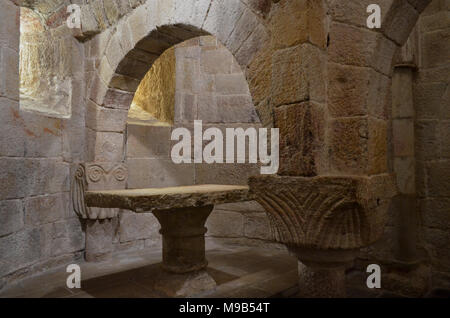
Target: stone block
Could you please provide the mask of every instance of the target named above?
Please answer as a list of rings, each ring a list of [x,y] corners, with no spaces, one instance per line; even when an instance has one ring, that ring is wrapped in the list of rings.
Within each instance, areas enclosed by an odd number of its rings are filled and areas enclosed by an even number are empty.
[[[4,96],[17,101],[19,100],[19,86],[20,88],[19,79],[19,53],[15,50],[3,46],[0,50],[1,59],[0,60],[0,68],[3,74],[7,74],[7,76],[3,76],[0,80],[0,96]]]
[[[331,127],[330,134],[330,167],[341,174],[349,173],[350,174],[362,174],[367,170],[368,152],[368,148],[367,141],[369,137],[368,126],[367,119],[361,118],[347,118],[334,120],[330,123]]]
[[[20,112],[19,117],[23,123],[26,136],[25,145],[25,157],[59,157],[62,155],[63,147],[63,132],[65,128],[61,119],[51,118],[40,114],[25,112]]]
[[[341,117],[360,116],[368,114],[367,103],[367,89],[373,74],[370,69],[357,67],[347,66],[332,63],[328,63],[328,68],[329,78],[328,93],[329,101],[328,105],[331,115],[336,118]]]
[[[25,142],[26,136],[24,122],[19,111],[19,103],[6,98],[0,97],[0,113],[1,111],[0,120],[0,156],[17,157],[22,157],[25,153]]]
[[[114,132],[121,133],[125,130],[128,113],[126,110],[120,109],[116,109],[106,108],[99,106],[88,99],[87,103],[86,126],[91,129],[96,131],[105,132]]]
[[[432,263],[436,269],[442,271],[446,271],[446,270],[450,264],[450,250],[448,246],[448,243],[450,239],[450,236],[447,231],[443,231],[438,229],[428,228],[430,229],[425,229],[425,234],[424,236],[428,246],[431,248],[431,259]]]
[[[160,239],[160,232],[159,234],[160,225],[157,219],[151,213],[141,214],[137,214],[133,212],[123,212],[120,216],[120,242],[123,243],[137,240],[146,239],[156,241]]]
[[[214,206],[217,210],[221,210],[230,211],[245,213],[255,213],[259,212],[261,213],[265,212],[264,208],[256,201],[248,201],[246,202],[228,203]]]
[[[215,210],[211,214],[208,219],[206,223],[206,228],[208,229],[207,236],[222,237],[242,237],[244,233],[244,220],[243,215],[239,213]]]
[[[233,30],[237,22],[246,8],[241,1],[237,0],[220,0],[216,1],[212,1],[202,28],[209,33],[215,35],[217,39],[223,43],[225,43],[228,38]]]
[[[414,85],[414,103],[416,115],[417,119],[441,119],[442,105],[445,101],[441,98],[444,96],[447,86],[447,83],[438,83],[422,83]]]
[[[257,26],[251,34],[240,47],[238,51],[235,54],[235,58],[238,63],[243,71],[247,67],[260,50],[270,45],[269,34],[266,28],[263,24],[258,24]]]
[[[168,159],[171,151],[170,144],[171,146],[171,127],[153,126],[128,125],[127,134],[127,158],[155,158]]]
[[[62,219],[69,214],[69,204],[70,202],[68,193],[59,193],[61,194],[39,196],[25,199],[24,204],[25,222],[26,226],[32,227],[44,224],[51,223],[58,221]]]
[[[450,160],[444,160],[442,161],[432,162],[428,163],[428,167],[427,171],[429,192],[431,196],[435,196],[450,197]]]
[[[439,158],[439,141],[438,137],[439,131],[439,126],[438,121],[434,120],[418,120],[415,124],[415,153],[418,159],[422,160],[435,159]]]
[[[450,26],[450,12],[448,11],[441,11],[439,12],[438,12],[434,15],[421,17],[421,31],[425,33],[439,30],[449,28]]]
[[[267,240],[271,240],[271,231],[268,216],[264,213],[250,213],[244,215],[244,236],[248,238]]]
[[[450,228],[450,198],[430,198],[422,200],[421,199],[420,208],[423,214],[423,224],[425,227],[436,228],[447,232]]]
[[[215,79],[216,91],[219,94],[227,95],[236,94],[249,94],[248,85],[245,78],[242,74],[217,74]],[[232,64],[230,62],[229,66]]]
[[[382,23],[382,30],[385,35],[389,38],[395,41],[397,44],[402,45],[405,43],[417,21],[419,14],[413,6],[406,0],[400,0],[396,1],[393,1],[391,6],[387,12]]]
[[[306,103],[295,104],[279,107],[275,109],[275,126],[280,129],[280,165],[279,174],[284,175],[311,176],[317,175],[324,165],[324,148],[325,122],[325,112],[322,105],[311,102],[304,102]]]
[[[397,180],[397,184],[399,192],[403,194],[414,194],[416,189],[415,182],[415,161],[413,157],[405,157],[403,158],[394,158],[394,171],[396,175]]]
[[[330,0],[326,0],[329,9],[329,13],[333,20],[345,23],[362,27],[367,28],[367,19],[368,15],[366,12],[368,6],[374,2],[370,0],[350,1]],[[376,3],[381,7],[382,15],[382,20],[385,20],[385,16],[383,13],[387,13],[393,1],[394,0],[380,0]]]
[[[440,133],[439,133],[441,145],[441,157],[446,158],[450,158],[450,122],[448,121],[442,121],[440,124]]]
[[[249,9],[245,9],[245,10],[240,18],[237,22],[233,31],[225,44],[230,51],[231,52],[236,52],[245,40],[249,37],[251,33],[257,26],[259,22],[257,18],[253,12]]]
[[[121,162],[124,156],[123,150],[124,142],[124,136],[122,133],[106,132],[98,132],[91,135],[92,140],[91,143],[93,145],[93,149],[88,152],[95,154],[94,155],[93,161],[106,162]]]
[[[23,209],[21,200],[8,200],[6,201],[0,201],[0,218],[2,221],[0,224],[0,237],[16,232],[22,229],[24,225]]]
[[[249,177],[260,174],[260,168],[258,164],[208,164],[205,163],[201,164],[195,164],[195,184],[219,184],[242,185],[246,185]]]
[[[387,123],[385,120],[369,117],[368,122],[369,134],[367,142],[368,146],[368,161],[367,172],[370,175],[385,173],[387,172]]]
[[[330,27],[329,42],[329,60],[332,62],[345,65],[364,66],[369,67],[371,64],[375,48],[377,44],[378,37],[376,33],[367,28],[361,28],[350,25],[337,22],[333,22]]]
[[[247,70],[247,79],[252,98],[255,104],[259,104],[260,103],[269,96],[272,84],[271,82],[272,78],[272,57],[273,51],[268,49],[264,49],[254,58],[252,62],[249,66]]]
[[[216,97],[217,105],[217,112],[218,118],[213,122],[233,123],[237,122],[242,123],[252,123],[259,122],[259,119],[255,109],[252,103],[251,97],[248,95],[219,95]],[[204,105],[199,104],[199,113],[205,113],[209,110],[200,107]]]
[[[316,48],[306,43],[305,45],[293,47],[275,52],[272,61],[272,86],[271,91],[273,96],[272,101],[275,106],[296,103],[308,100],[312,100],[320,102],[325,100],[326,91],[324,78],[326,70],[326,66],[323,54]]]
[[[422,55],[423,67],[426,68],[444,65],[448,63],[450,47],[450,31],[447,27],[447,29],[426,33],[423,36],[422,43],[423,51]]]
[[[16,6],[10,1],[3,1],[0,6],[0,21],[2,21],[2,27],[0,31],[0,46],[7,46],[17,51],[19,50],[20,30],[20,7]]]
[[[27,182],[22,184],[28,188],[27,195],[33,196],[57,193],[70,191],[70,182],[69,178],[70,174],[70,165],[61,161],[58,159],[26,159],[22,166],[23,171],[26,176]]]
[[[129,169],[129,173],[128,188],[134,189],[137,188],[164,187],[187,185],[192,185],[194,182],[194,165],[184,164],[176,165],[171,160],[155,159],[128,159],[127,162]]]
[[[178,123],[183,122],[193,122],[197,117],[197,95],[186,93],[176,93],[175,100],[174,121]]]
[[[410,157],[414,156],[415,139],[414,138],[414,123],[413,119],[396,119],[392,121],[393,137],[393,146],[394,156],[399,157],[410,156]]]
[[[277,49],[289,47],[306,42],[309,38],[308,19],[308,1],[302,0],[297,1],[286,1],[280,2],[273,7],[270,20],[270,24],[272,32],[272,42],[275,48]]]
[[[83,250],[85,246],[85,236],[82,230],[81,221],[77,218],[73,218],[60,222],[54,223],[53,228],[51,248],[51,255],[56,256],[70,253]]]
[[[0,262],[0,278],[27,266],[36,261],[40,258],[40,231],[36,229],[22,231],[0,238],[0,255],[2,255]]]

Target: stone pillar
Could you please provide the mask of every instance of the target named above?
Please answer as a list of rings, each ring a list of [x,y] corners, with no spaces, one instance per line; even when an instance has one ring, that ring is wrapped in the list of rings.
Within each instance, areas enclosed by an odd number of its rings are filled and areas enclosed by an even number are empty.
[[[208,264],[205,255],[205,234],[207,230],[205,226],[206,221],[213,209],[212,205],[207,206],[182,208],[166,210],[157,210],[153,212],[161,224],[161,228],[160,232],[163,238],[163,268],[167,271],[174,273],[186,273],[200,270],[206,268]]]
[[[393,74],[392,91],[392,138],[393,148],[392,154],[393,170],[396,175],[398,188],[399,192],[393,200],[393,210],[395,214],[396,246],[394,253],[397,261],[404,264],[414,265],[417,261],[418,257],[417,249],[418,231],[420,220],[417,202],[415,180],[415,131],[414,126],[415,120],[415,116],[413,96],[413,82],[414,72],[417,68],[419,59],[418,42],[418,35],[417,28],[415,28],[406,43],[397,53],[395,60],[395,65]]]
[[[119,209],[107,208],[109,209],[94,208],[86,206],[84,195],[86,191],[111,190],[116,190],[125,189],[128,175],[127,167],[121,163],[86,163],[80,164],[75,174],[74,181],[72,185],[72,198],[74,210],[77,215],[86,222],[86,242],[85,255],[86,261],[91,262],[101,261],[110,258],[113,250],[113,242]]]

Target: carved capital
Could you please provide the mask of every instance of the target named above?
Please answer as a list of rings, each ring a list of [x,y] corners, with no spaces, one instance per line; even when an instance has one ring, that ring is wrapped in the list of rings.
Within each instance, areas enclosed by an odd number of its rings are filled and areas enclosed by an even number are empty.
[[[116,217],[118,213],[118,209],[101,209],[88,207],[85,203],[85,191],[106,190],[116,190],[125,189],[128,177],[128,169],[123,163],[84,163],[79,165],[75,173],[71,191],[72,191],[72,200],[75,213],[82,219],[88,219],[92,220],[113,218]]]
[[[356,249],[371,244],[382,235],[387,218],[387,213],[389,204],[396,191],[393,177],[386,174],[369,177],[328,177],[324,176],[309,178],[304,177],[258,176],[249,178],[250,192],[256,195],[258,201],[265,209],[269,217],[272,233],[275,240],[292,248],[333,249]]]

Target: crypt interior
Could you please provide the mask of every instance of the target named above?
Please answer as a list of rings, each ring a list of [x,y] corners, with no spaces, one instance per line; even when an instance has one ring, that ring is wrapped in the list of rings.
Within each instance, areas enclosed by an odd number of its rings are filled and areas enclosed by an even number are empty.
[[[0,297],[222,297],[229,298],[354,297],[450,297],[450,0],[0,0]],[[213,129],[225,135],[227,128],[279,128],[279,168],[277,174],[261,175],[261,163],[173,162],[171,155],[175,142],[171,136],[179,127],[195,135],[195,121],[202,121],[202,130]],[[66,284],[68,264],[81,266],[81,288],[70,289]],[[381,9],[381,28],[367,27],[367,6],[376,2]],[[367,267],[376,263],[381,269],[381,288],[369,288]],[[68,24],[68,5],[78,4],[81,25],[74,28]]]

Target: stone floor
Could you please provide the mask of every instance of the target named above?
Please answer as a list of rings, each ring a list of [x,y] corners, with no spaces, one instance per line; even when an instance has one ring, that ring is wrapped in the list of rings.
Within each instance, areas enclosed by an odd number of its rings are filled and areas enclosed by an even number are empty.
[[[165,297],[165,294],[155,289],[155,277],[159,277],[163,274],[160,268],[161,256],[161,251],[153,249],[151,251],[145,250],[116,254],[111,261],[96,263],[81,263],[81,289],[69,289],[65,286],[68,275],[65,267],[60,267],[42,274],[25,280],[8,288],[0,293],[0,297],[28,297],[39,298],[43,297],[60,298],[72,297],[77,298],[134,298]],[[207,245],[207,257],[209,261],[208,272],[217,283],[217,287],[213,290],[198,295],[194,297],[255,298],[284,297],[294,297],[298,290],[297,283],[297,264],[296,259],[288,254],[286,250],[224,245],[219,245],[211,243]],[[347,285],[349,297],[396,297],[396,295],[379,292],[373,292],[364,287],[366,277],[361,273],[349,273]]]

